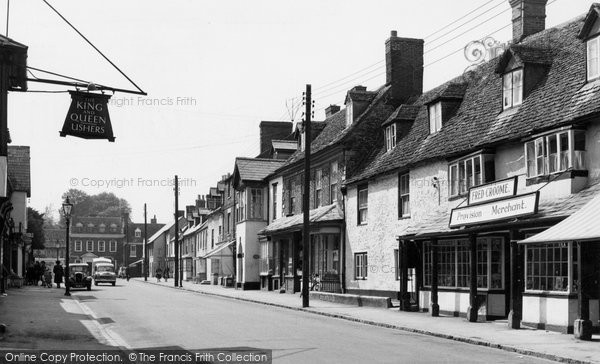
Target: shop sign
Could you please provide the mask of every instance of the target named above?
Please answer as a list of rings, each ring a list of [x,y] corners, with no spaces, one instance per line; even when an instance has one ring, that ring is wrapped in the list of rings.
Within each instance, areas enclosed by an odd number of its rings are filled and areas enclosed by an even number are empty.
[[[537,213],[539,197],[539,192],[535,192],[497,201],[453,209],[451,212],[449,227],[452,228],[471,225],[477,225],[493,221],[502,220],[530,215]]]
[[[115,141],[107,105],[110,95],[76,91],[70,91],[72,101],[60,135],[62,137],[69,135],[86,139],[106,139],[113,143]]]
[[[470,205],[502,199],[516,195],[517,187],[517,176],[511,178],[490,183],[470,188],[468,198],[468,204]]]

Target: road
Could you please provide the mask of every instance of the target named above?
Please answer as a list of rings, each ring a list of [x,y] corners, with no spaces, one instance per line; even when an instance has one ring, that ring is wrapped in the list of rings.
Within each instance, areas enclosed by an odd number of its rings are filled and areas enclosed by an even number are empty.
[[[108,334],[121,345],[135,349],[165,347],[180,347],[188,350],[209,348],[250,347],[273,350],[274,363],[548,363],[548,361],[499,350],[385,328],[378,327],[286,309],[201,294],[148,284],[143,282],[119,280],[116,287],[102,285],[94,288],[92,292],[82,291],[74,294],[88,312],[101,322],[109,324]]]

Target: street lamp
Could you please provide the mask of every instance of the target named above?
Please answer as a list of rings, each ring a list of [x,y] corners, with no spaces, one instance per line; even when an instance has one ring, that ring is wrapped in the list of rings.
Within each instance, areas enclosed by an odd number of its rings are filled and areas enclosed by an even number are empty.
[[[69,237],[70,229],[70,223],[71,215],[73,204],[70,203],[67,195],[66,202],[62,204],[63,210],[63,214],[66,221],[66,259],[65,278],[66,276],[65,283],[65,296],[70,296],[69,271],[69,261],[70,235]]]

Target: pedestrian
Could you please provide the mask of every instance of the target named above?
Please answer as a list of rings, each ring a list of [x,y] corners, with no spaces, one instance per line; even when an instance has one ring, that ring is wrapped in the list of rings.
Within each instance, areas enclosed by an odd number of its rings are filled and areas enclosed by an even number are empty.
[[[33,263],[30,262],[27,267],[26,270],[26,284],[29,285],[33,285],[34,283],[34,267]]]
[[[63,269],[62,264],[61,266],[60,261],[57,260],[53,270],[54,274],[54,281],[57,285],[57,288],[61,289],[60,285],[63,279],[64,272]]]
[[[162,268],[161,270],[159,266],[157,269],[156,267],[156,273],[154,273],[155,278],[156,276],[156,281],[159,282],[160,282],[160,278],[162,277]]]
[[[36,261],[33,268],[33,283],[36,287],[37,286],[40,275],[40,265],[39,261]]]
[[[42,283],[40,284],[44,285],[44,275],[47,269],[45,261],[42,261],[40,265],[39,275],[39,279]]]
[[[164,277],[166,283],[168,280],[170,271],[168,266],[167,266],[164,271]]]

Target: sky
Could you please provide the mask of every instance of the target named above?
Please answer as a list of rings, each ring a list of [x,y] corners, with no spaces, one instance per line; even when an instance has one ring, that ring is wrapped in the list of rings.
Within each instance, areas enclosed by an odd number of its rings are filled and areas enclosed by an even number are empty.
[[[372,91],[385,83],[385,41],[395,29],[399,36],[425,39],[424,91],[462,74],[470,64],[462,49],[471,42],[489,36],[501,43],[511,40],[511,13],[508,0],[433,0],[426,2],[383,0],[370,2],[351,0],[241,0],[219,1],[189,0],[47,0],[127,75],[149,95],[143,96],[117,92],[112,96],[109,110],[116,142],[59,137],[70,103],[69,87],[29,82],[29,91],[65,91],[60,93],[10,92],[8,122],[13,144],[31,146],[31,171],[32,193],[28,205],[42,212],[48,207],[57,212],[62,202],[61,195],[70,188],[78,188],[90,194],[111,191],[131,204],[133,221],[143,222],[143,205],[147,203],[148,219],[155,215],[163,223],[173,220],[174,203],[173,178],[178,174],[180,181],[180,209],[191,204],[226,174],[233,172],[235,157],[255,157],[259,152],[259,122],[264,121],[298,121],[301,117],[299,104],[306,84],[311,84],[316,107],[315,121],[324,119],[324,108],[331,104],[342,105],[346,92],[355,85],[363,85]],[[41,0],[10,1],[8,36],[28,46],[28,66],[110,86],[134,90],[135,88]],[[550,0],[547,9],[546,27],[552,27],[587,12],[593,1],[575,0]],[[7,0],[0,0],[0,33],[6,35]],[[38,71],[30,70],[36,78],[58,78]]]

